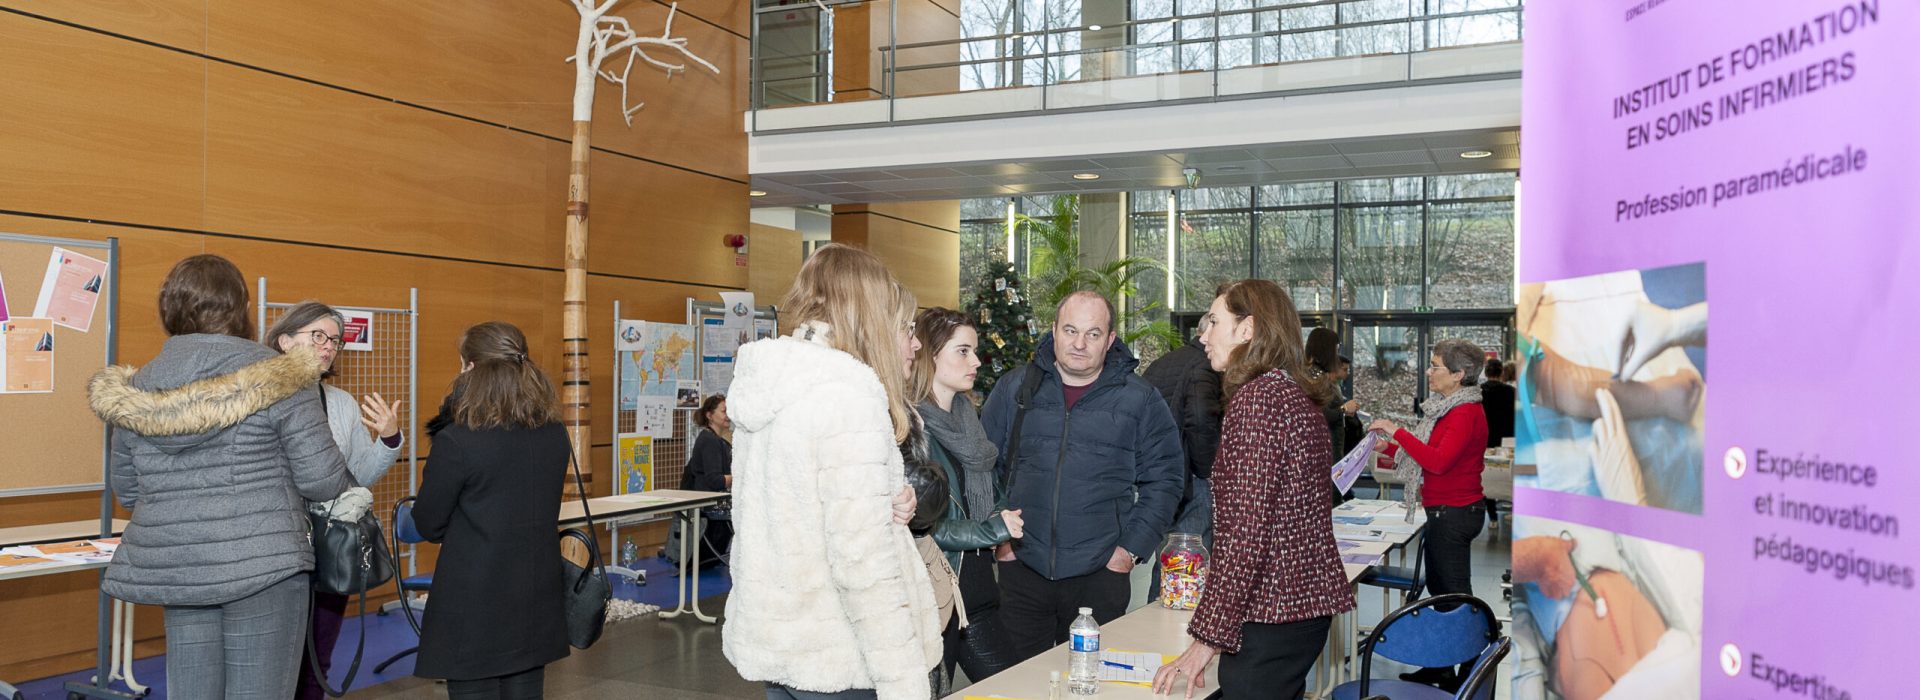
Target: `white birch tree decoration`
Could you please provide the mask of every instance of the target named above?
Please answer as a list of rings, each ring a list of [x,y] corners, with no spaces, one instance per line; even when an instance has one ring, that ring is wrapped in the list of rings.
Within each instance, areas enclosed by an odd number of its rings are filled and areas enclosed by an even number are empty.
[[[629,102],[629,76],[638,61],[666,70],[669,76],[686,69],[686,60],[718,75],[718,68],[689,49],[686,38],[672,36],[672,22],[677,13],[677,3],[672,5],[660,36],[639,36],[625,18],[608,14],[620,0],[605,0],[596,5],[592,0],[570,0],[580,18],[574,54],[565,60],[574,63],[575,83],[567,215],[563,315],[564,381],[561,395],[562,415],[580,463],[588,463],[591,440],[586,309],[588,226],[588,173],[595,88],[600,79],[622,86],[622,117],[630,127],[632,116],[643,104]],[[673,56],[672,60],[657,59],[649,50]],[[616,66],[606,65],[611,58]]]

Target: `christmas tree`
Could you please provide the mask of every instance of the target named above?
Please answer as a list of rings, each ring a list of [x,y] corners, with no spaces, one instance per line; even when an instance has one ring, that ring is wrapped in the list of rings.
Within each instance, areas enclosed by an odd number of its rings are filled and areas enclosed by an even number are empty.
[[[1012,264],[1004,259],[1004,255],[995,255],[987,265],[967,306],[966,312],[976,325],[980,338],[977,350],[981,363],[976,380],[976,391],[983,397],[989,393],[1002,375],[1031,359],[1041,330],[1029,304],[1029,298]]]

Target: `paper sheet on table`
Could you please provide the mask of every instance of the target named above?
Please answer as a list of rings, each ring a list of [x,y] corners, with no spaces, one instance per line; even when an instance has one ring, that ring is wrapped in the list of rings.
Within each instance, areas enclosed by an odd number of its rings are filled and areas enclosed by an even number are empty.
[[[1373,521],[1373,516],[1355,516],[1335,515],[1333,519],[1336,524],[1340,524],[1362,526],[1371,524]]]
[[[21,572],[60,566],[65,562],[28,555],[5,553],[0,553],[0,572]]]
[[[1102,664],[1098,676],[1101,681],[1149,685],[1164,662],[1161,654],[1147,652],[1133,652],[1114,650],[1101,650],[1101,661],[1131,666],[1131,669]]]
[[[1357,541],[1357,542],[1380,541],[1386,540],[1386,534],[1382,530],[1358,527],[1342,526],[1336,525],[1333,530],[1337,540]]]
[[[1374,448],[1377,440],[1375,433],[1368,433],[1362,441],[1332,467],[1332,478],[1341,495],[1348,493],[1357,479],[1373,461]]]
[[[1355,515],[1369,515],[1378,513],[1394,504],[1375,500],[1363,500],[1357,499],[1343,503],[1335,508],[1335,513]]]
[[[104,563],[111,560],[113,552],[97,548],[91,541],[82,540],[76,541],[10,548],[5,552],[18,555],[44,558],[67,563],[83,564]]]
[[[1368,566],[1378,565],[1381,561],[1383,555],[1373,554],[1344,554],[1342,557],[1344,563]]]

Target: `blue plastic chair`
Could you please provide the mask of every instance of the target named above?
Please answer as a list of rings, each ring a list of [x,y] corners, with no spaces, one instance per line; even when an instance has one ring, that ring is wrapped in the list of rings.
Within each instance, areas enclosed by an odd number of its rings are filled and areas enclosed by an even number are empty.
[[[1380,587],[1383,594],[1383,609],[1388,608],[1387,591],[1401,591],[1401,604],[1411,599],[1418,599],[1426,588],[1425,572],[1423,566],[1427,548],[1427,535],[1424,526],[1415,535],[1419,542],[1412,567],[1375,565],[1355,580],[1356,584]]]
[[[412,504],[415,499],[410,496],[400,500],[395,504],[392,522],[392,532],[399,543],[412,545],[425,542],[425,538],[419,532],[412,516]],[[414,592],[429,592],[433,579],[433,572],[427,572],[400,579],[398,584],[401,591],[400,605],[404,606],[411,605],[408,595]],[[406,657],[418,653],[418,644],[399,652],[374,667],[373,672],[377,674],[384,672],[389,666]],[[411,615],[407,610],[402,612]],[[396,556],[398,552],[397,546],[395,552]],[[379,614],[385,615],[384,611]]]
[[[1361,679],[1339,685],[1332,693],[1333,700],[1356,700],[1382,697],[1397,700],[1490,700],[1493,696],[1497,664],[1510,651],[1511,641],[1500,634],[1500,625],[1487,603],[1467,594],[1446,594],[1413,602],[1383,619],[1361,644]],[[1443,668],[1473,662],[1469,675],[1458,691],[1452,693],[1431,686],[1394,679],[1371,678],[1371,663],[1374,655],[1422,668]],[[1441,611],[1439,607],[1454,606],[1449,610]]]

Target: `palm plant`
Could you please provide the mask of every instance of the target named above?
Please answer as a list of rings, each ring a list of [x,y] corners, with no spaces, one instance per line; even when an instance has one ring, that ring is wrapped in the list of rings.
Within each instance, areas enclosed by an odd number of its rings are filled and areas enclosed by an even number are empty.
[[[1150,315],[1162,306],[1155,301],[1129,310],[1122,298],[1138,294],[1138,276],[1150,271],[1167,269],[1163,263],[1146,257],[1126,257],[1090,267],[1082,262],[1078,230],[1079,200],[1077,196],[1063,195],[1053,198],[1050,212],[1043,217],[1015,214],[1013,226],[1026,234],[1034,314],[1044,326],[1051,327],[1058,302],[1076,291],[1093,291],[1115,302],[1120,314],[1115,324],[1128,346],[1144,357],[1154,357],[1181,344],[1181,337],[1169,322],[1150,320]]]

